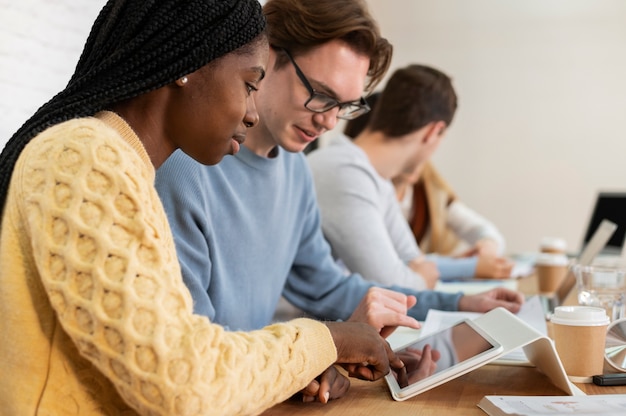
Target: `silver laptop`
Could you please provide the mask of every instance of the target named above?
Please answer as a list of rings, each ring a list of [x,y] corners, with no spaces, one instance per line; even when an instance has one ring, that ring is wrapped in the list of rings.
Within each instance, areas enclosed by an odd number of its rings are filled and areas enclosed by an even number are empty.
[[[617,224],[607,219],[602,219],[594,230],[592,235],[584,245],[584,248],[576,260],[577,263],[583,265],[591,265],[593,261],[615,234],[618,228]],[[576,284],[576,279],[571,268],[569,268],[565,278],[553,296],[541,296],[542,303],[547,316],[551,315],[555,307],[560,306],[565,299]]]
[[[609,240],[599,254],[611,256],[617,256],[621,255],[626,235],[626,192],[611,192],[601,191],[598,194],[590,216],[589,222],[586,229],[581,246],[581,253],[583,248],[587,246],[603,219],[608,220],[616,224],[617,228]]]

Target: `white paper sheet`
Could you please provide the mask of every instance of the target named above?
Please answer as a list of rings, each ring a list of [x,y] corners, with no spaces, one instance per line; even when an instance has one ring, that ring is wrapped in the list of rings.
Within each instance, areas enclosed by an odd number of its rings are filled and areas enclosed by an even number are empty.
[[[586,416],[591,415],[614,416],[626,414],[626,398],[622,395],[613,394],[609,395],[569,396],[485,396],[477,406],[490,415],[516,415],[520,416],[559,415],[573,415]]]

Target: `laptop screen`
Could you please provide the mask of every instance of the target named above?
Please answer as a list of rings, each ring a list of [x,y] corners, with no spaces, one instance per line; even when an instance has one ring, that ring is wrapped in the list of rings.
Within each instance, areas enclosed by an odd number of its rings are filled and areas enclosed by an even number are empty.
[[[600,192],[598,195],[583,242],[583,247],[587,244],[603,219],[607,219],[617,224],[617,228],[605,247],[604,252],[612,254],[620,254],[626,234],[626,192]]]

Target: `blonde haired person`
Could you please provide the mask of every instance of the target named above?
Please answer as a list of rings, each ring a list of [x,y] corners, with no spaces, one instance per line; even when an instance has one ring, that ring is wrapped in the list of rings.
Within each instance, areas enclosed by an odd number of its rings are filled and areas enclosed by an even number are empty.
[[[502,256],[505,250],[505,241],[503,236],[494,224],[476,212],[460,201],[451,187],[439,173],[431,161],[427,161],[410,174],[400,174],[392,179],[402,210],[421,249],[426,253],[435,253],[443,255],[471,256],[473,255]]]

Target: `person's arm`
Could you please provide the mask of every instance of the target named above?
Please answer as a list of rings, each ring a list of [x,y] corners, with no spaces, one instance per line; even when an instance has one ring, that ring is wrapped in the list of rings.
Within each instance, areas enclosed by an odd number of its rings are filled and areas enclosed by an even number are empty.
[[[376,180],[368,170],[357,164],[346,164],[331,172],[322,164],[314,169],[315,185],[322,217],[322,227],[324,235],[330,243],[334,256],[342,260],[349,270],[359,274],[368,280],[385,285],[397,285],[418,290],[426,289],[426,281],[407,265],[410,261],[420,256],[418,247],[401,213],[393,192],[393,187],[388,183],[387,193],[381,197],[381,182]]]
[[[301,185],[304,189],[302,205],[301,220],[302,226],[294,259],[283,289],[283,295],[291,304],[313,316],[330,320],[346,320],[351,314],[360,299],[365,295],[371,284],[352,284],[349,278],[344,277],[344,271],[334,260],[328,243],[322,233],[320,222],[320,216],[312,180],[306,164],[303,159]]]
[[[347,319],[349,313],[357,308],[366,290],[375,285],[364,282],[359,273],[342,276],[335,263],[329,261],[329,248],[319,233],[319,216],[315,201],[315,194],[311,192],[312,198],[304,216],[310,222],[304,233],[294,267],[285,287],[284,296],[296,306],[316,316],[325,316],[319,314],[334,314],[325,319]],[[408,315],[418,320],[424,320],[430,308],[453,311],[460,309],[462,298],[465,310],[471,311],[475,308],[483,308],[489,305],[501,305],[513,309],[518,308],[518,293],[500,292],[495,295],[491,293],[468,296],[458,293],[453,294],[427,290],[416,291],[406,287],[393,285],[386,288],[416,297],[417,304],[408,310]],[[328,178],[337,180],[345,176],[343,171],[334,173]],[[325,180],[316,184],[317,189],[328,186],[330,182]],[[502,302],[501,297],[514,297],[515,301]],[[393,325],[387,322],[382,325]],[[354,296],[360,292],[362,296]]]
[[[488,291],[477,294],[463,296],[459,301],[458,307],[460,311],[476,312],[483,313],[487,312],[498,307],[502,307],[513,313],[518,313],[526,298],[521,292],[501,287],[497,287]]]
[[[322,319],[339,320],[347,320],[360,305],[367,310],[368,295],[371,288],[383,286],[365,280],[358,274],[353,273],[344,276],[343,271],[332,259],[328,245],[318,230],[317,244],[309,239],[305,238],[283,290],[284,297],[295,306],[314,316]],[[429,309],[456,311],[462,293],[453,294],[426,290],[417,290],[395,285],[383,287],[410,296],[414,296],[417,300],[416,304],[407,310],[407,315],[418,320],[424,320]],[[392,313],[386,320],[377,319],[378,327],[402,325],[403,319],[393,314],[392,308],[384,308],[383,313]]]
[[[470,246],[474,246],[481,241],[488,241],[493,244],[494,252],[491,254],[503,256],[505,249],[505,240],[503,236],[494,224],[456,199],[449,206],[447,212],[447,225],[463,240],[467,242]]]
[[[440,280],[445,281],[464,280],[473,278],[490,279],[500,279],[509,278],[513,266],[513,262],[503,257],[498,257],[491,255],[475,255],[468,257],[450,257],[434,255],[429,255],[425,257],[434,262],[440,272]]]
[[[425,258],[435,263],[440,273],[439,279],[442,281],[447,281],[463,279],[472,279],[475,275],[478,262],[478,256],[458,258],[436,255],[427,255]]]
[[[115,133],[97,126],[96,136],[85,139],[90,144],[31,142],[15,168],[17,189],[12,197],[21,200],[20,213],[24,232],[32,246],[38,275],[62,329],[85,357],[112,383],[128,403],[142,414],[168,415],[181,408],[195,409],[194,413],[215,414],[256,413],[287,398],[306,385],[339,357],[331,333],[325,324],[309,320],[298,320],[249,333],[231,333],[192,312],[192,301],[181,277],[173,242],[163,210],[152,184],[151,169],[128,145],[119,143]],[[89,136],[87,126],[79,124],[79,137]],[[369,354],[363,354],[355,359],[370,361]],[[344,339],[344,348],[349,349],[351,344]]]
[[[340,320],[348,320],[358,307],[362,307],[367,310],[368,295],[372,288],[380,285],[364,280],[360,275],[355,273],[344,275],[343,271],[332,259],[328,245],[318,231],[316,237],[304,239],[298,256],[286,282],[283,292],[284,297],[292,304],[308,313],[321,319]],[[429,309],[435,309],[453,311],[457,310],[462,293],[453,294],[426,290],[417,291],[410,288],[393,285],[385,288],[416,298],[416,304],[407,310],[407,315],[418,320],[424,320]],[[382,318],[380,316],[375,319],[377,329],[387,326],[402,325],[403,319],[394,314],[392,308],[383,308],[382,314],[392,313]],[[364,319],[364,322],[373,323]],[[317,240],[316,244],[311,240]]]
[[[328,320],[347,320],[360,306],[362,315],[368,315],[368,296],[374,293],[381,295],[384,291],[370,291],[373,287],[382,285],[366,281],[358,273],[345,274],[334,260],[328,243],[323,236],[320,224],[320,216],[311,176],[307,168],[302,176],[302,186],[309,190],[308,199],[302,212],[303,229],[295,259],[283,290],[283,295],[289,302],[313,316]],[[425,319],[428,309],[433,308],[444,310],[456,310],[461,294],[451,294],[429,291],[417,291],[407,287],[394,286],[389,288],[408,296],[414,296],[418,303],[407,311],[408,315],[419,320]],[[395,326],[404,323],[404,319],[395,314],[393,308],[383,308],[382,314],[387,314],[385,318],[375,319],[377,329],[387,326]]]

